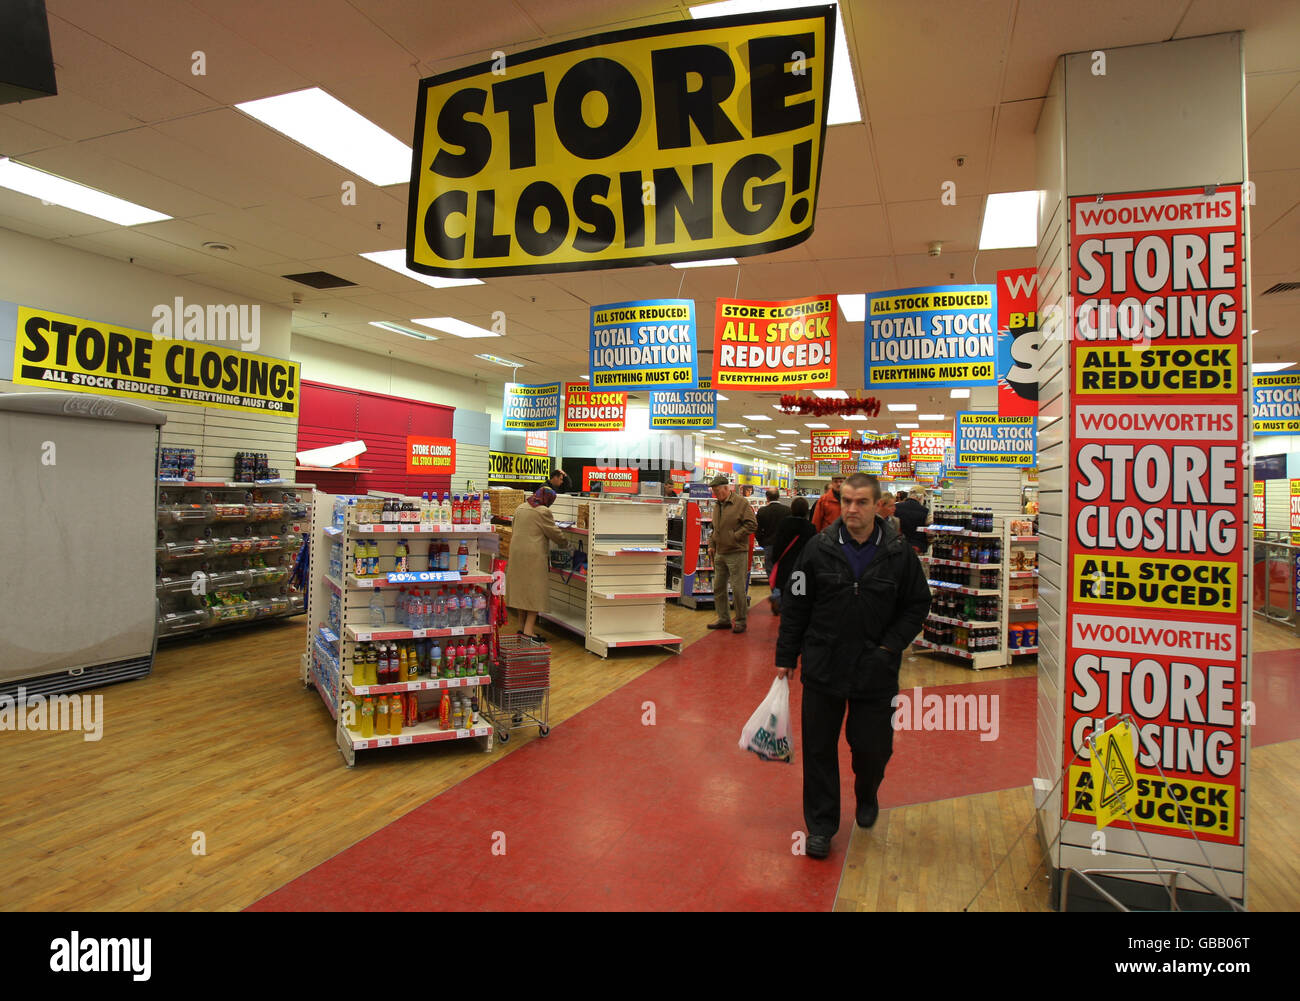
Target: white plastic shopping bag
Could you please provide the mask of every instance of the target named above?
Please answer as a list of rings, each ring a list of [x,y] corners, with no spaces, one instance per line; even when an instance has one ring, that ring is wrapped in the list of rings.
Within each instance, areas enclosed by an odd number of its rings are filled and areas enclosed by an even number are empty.
[[[774,680],[768,694],[744,726],[739,743],[740,749],[752,751],[765,761],[793,762],[790,733],[789,685],[787,677],[780,677]]]

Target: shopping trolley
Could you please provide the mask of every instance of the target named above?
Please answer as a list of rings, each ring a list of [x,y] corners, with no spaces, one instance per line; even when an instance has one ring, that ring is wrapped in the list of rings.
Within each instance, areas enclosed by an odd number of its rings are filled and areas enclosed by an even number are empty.
[[[549,682],[551,647],[537,640],[517,635],[500,637],[500,657],[492,666],[487,697],[497,738],[503,743],[508,742],[510,731],[536,725],[540,735],[549,735]]]

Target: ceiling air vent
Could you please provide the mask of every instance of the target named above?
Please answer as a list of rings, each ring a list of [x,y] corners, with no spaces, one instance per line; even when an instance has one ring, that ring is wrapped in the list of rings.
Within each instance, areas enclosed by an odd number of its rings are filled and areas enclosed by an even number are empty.
[[[1300,291],[1300,282],[1282,282],[1274,285],[1262,293],[1262,295],[1285,294]]]
[[[355,286],[356,283],[322,271],[285,275],[282,278],[302,284],[315,289],[330,289]]]

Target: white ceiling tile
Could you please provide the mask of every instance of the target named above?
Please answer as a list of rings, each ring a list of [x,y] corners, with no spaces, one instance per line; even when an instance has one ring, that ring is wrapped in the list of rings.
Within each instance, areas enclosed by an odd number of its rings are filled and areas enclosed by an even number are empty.
[[[922,115],[874,120],[872,124],[884,196],[887,201],[908,201],[932,198],[937,202],[944,195],[944,182],[954,182],[957,200],[984,194],[993,111],[991,106],[958,114]],[[959,156],[965,157],[965,164],[959,168],[954,159]]]

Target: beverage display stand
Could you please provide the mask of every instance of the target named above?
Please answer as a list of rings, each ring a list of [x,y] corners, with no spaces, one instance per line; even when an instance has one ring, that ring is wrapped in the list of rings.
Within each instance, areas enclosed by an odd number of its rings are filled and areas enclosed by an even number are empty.
[[[310,485],[270,481],[262,483],[160,479],[157,508],[156,563],[159,638],[169,638],[256,620],[300,614],[306,610],[305,594],[291,587],[290,579],[308,520]]]
[[[587,562],[583,574],[551,568],[550,609],[539,617],[583,636],[588,650],[606,658],[610,649],[645,646],[666,646],[679,653],[682,638],[665,631],[665,599],[675,594],[664,586],[668,555],[672,552],[667,545],[667,509],[663,504],[573,497],[559,496],[551,510],[573,544],[586,546]],[[588,505],[587,527],[578,527],[578,505]]]
[[[941,553],[949,551],[953,542],[959,540],[976,544],[1005,539],[1005,528],[997,525],[995,520],[992,531],[975,531],[957,524],[933,524],[921,528],[931,539],[931,553],[919,557],[927,573],[934,598],[940,610],[933,604],[922,636],[914,640],[914,646],[961,658],[974,670],[1005,666],[1008,661],[1006,646],[1007,628],[1007,576],[1004,564],[1006,549],[1002,548],[1002,560],[995,562],[956,559],[933,555],[938,546]],[[969,598],[988,603],[996,599],[996,615],[990,619],[972,616],[963,612],[942,610],[944,604],[966,603]],[[996,646],[989,649],[970,649],[972,634],[997,636]],[[980,572],[996,571],[999,579],[996,587],[980,587]],[[931,634],[954,633],[954,643],[937,642],[925,636]],[[965,644],[957,641],[964,634],[968,637]]]
[[[1009,657],[1038,654],[1037,629],[1037,581],[1038,577],[1037,556],[1038,535],[1024,532],[1026,528],[1032,529],[1034,521],[1027,519],[1004,519],[1002,553],[1008,568],[1002,573],[1002,606],[1005,610],[1003,616],[1006,621],[1006,646]],[[1033,642],[1013,642],[1012,632],[1019,627],[1023,638],[1025,625],[1032,625]],[[1027,554],[1021,566],[1016,566],[1011,556],[1017,549]]]
[[[354,767],[356,751],[448,740],[483,738],[483,751],[491,752],[494,732],[482,696],[492,679],[486,671],[469,677],[431,677],[427,672],[416,680],[376,684],[358,684],[353,681],[355,657],[367,645],[397,641],[487,636],[495,627],[491,625],[461,625],[442,628],[409,628],[397,623],[396,600],[402,588],[438,588],[445,584],[493,585],[493,574],[477,572],[479,539],[494,534],[490,524],[441,526],[425,522],[381,524],[360,520],[356,507],[347,505],[347,498],[317,492],[314,499],[312,537],[321,543],[311,549],[310,629],[301,667],[301,681],[317,690],[336,723],[336,742],[348,767]],[[480,697],[480,722],[443,730],[437,717],[392,732],[366,737],[346,726],[352,698],[418,694],[421,711],[445,689],[457,694],[462,689],[477,689]],[[444,540],[467,543],[467,570],[429,570],[435,544]],[[380,574],[367,576],[354,573],[360,545],[378,548]],[[395,570],[398,540],[408,543],[409,572]],[[371,604],[377,596],[382,605],[385,625],[373,625]]]

